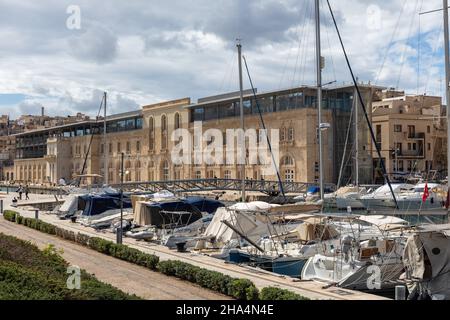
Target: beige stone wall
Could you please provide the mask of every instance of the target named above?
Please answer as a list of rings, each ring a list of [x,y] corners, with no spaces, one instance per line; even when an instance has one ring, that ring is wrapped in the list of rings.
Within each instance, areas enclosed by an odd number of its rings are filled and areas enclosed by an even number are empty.
[[[15,180],[24,183],[44,184],[48,182],[47,175],[47,162],[43,157],[38,159],[16,159],[14,162],[14,172]]]
[[[433,170],[446,170],[446,156],[443,147],[446,142],[446,131],[439,117],[441,113],[441,99],[438,97],[407,97],[406,100],[382,101],[374,103],[373,127],[376,134],[378,130],[378,140],[381,140],[382,157],[386,160],[386,168],[389,173],[396,171],[411,172],[427,172],[431,164]],[[396,157],[392,156],[393,151],[401,147],[401,153]],[[373,157],[378,158],[374,149]]]

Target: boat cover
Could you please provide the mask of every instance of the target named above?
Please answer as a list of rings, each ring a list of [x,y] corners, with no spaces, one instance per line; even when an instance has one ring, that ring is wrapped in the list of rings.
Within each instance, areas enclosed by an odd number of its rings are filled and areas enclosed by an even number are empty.
[[[201,212],[194,206],[184,201],[177,200],[177,201],[146,202],[142,201],[137,201],[134,216],[134,220],[137,225],[144,226],[152,226],[161,227],[166,224],[178,223],[185,225],[192,223],[202,218]]]
[[[226,206],[222,203],[222,202],[205,198],[199,197],[188,197],[185,201],[189,204],[198,208],[201,212],[205,212],[209,214],[212,214],[216,212],[218,208]]]
[[[446,225],[441,226],[437,225],[431,225],[420,228],[419,232],[408,238],[404,253],[403,259],[406,272],[406,278],[413,281],[427,283],[428,294],[433,295],[439,295],[446,299],[450,299],[450,288],[447,283],[450,283],[450,240],[448,234],[450,226]]]

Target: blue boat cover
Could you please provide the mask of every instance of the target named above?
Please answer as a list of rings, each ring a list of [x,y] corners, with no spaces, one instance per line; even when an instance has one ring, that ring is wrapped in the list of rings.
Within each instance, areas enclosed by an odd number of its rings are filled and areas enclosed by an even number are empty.
[[[212,214],[216,212],[217,209],[221,207],[225,207],[225,206],[222,202],[205,198],[199,197],[187,197],[186,202],[196,207],[202,212],[207,212],[208,214]]]

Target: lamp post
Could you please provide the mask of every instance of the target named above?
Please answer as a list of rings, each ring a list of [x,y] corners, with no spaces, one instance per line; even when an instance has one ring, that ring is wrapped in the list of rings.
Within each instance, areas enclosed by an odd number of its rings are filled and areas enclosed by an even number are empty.
[[[121,183],[120,192],[120,225],[118,229],[117,230],[117,244],[122,244],[123,242],[123,193],[124,165],[124,154],[122,151],[121,156],[121,164],[120,179]]]

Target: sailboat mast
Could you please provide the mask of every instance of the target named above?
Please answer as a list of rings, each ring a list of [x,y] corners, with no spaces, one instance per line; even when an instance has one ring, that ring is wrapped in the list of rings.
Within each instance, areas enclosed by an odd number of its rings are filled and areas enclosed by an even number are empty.
[[[355,109],[355,175],[356,185],[358,193],[359,193],[359,187],[360,183],[359,178],[359,131],[358,133],[359,127],[359,112],[358,108],[359,108],[356,89],[354,91],[354,97],[355,105],[354,103]]]
[[[108,186],[109,180],[109,170],[108,159],[106,149],[107,151],[107,123],[106,119],[107,115],[107,92],[104,92],[104,122],[103,127],[104,125],[103,136],[103,147],[104,167],[104,184]]]
[[[242,46],[239,39],[237,41],[238,57],[239,75],[240,97],[240,117],[241,127],[243,134],[244,140],[241,147],[243,148],[242,153],[244,156],[244,163],[241,164],[241,169],[240,174],[241,172],[242,188],[242,202],[245,202],[246,196],[246,190],[245,186],[246,180],[245,174],[246,158],[246,154],[245,131],[244,113],[243,96],[243,86],[242,63]]]
[[[445,54],[445,64],[446,84],[446,88],[447,122],[447,136],[450,132],[450,58],[449,35],[449,25],[448,4],[448,0],[443,0],[444,25]],[[449,172],[450,162],[450,139],[447,139],[447,172]],[[450,180],[448,177],[448,192],[450,192]],[[450,176],[449,173],[447,175]]]
[[[324,198],[324,183],[323,160],[323,152],[322,129],[322,66],[321,47],[320,26],[320,0],[315,0],[315,11],[316,33],[316,60],[317,82],[317,98],[318,120],[318,126],[319,148],[319,169],[320,191],[320,197],[323,202]]]

